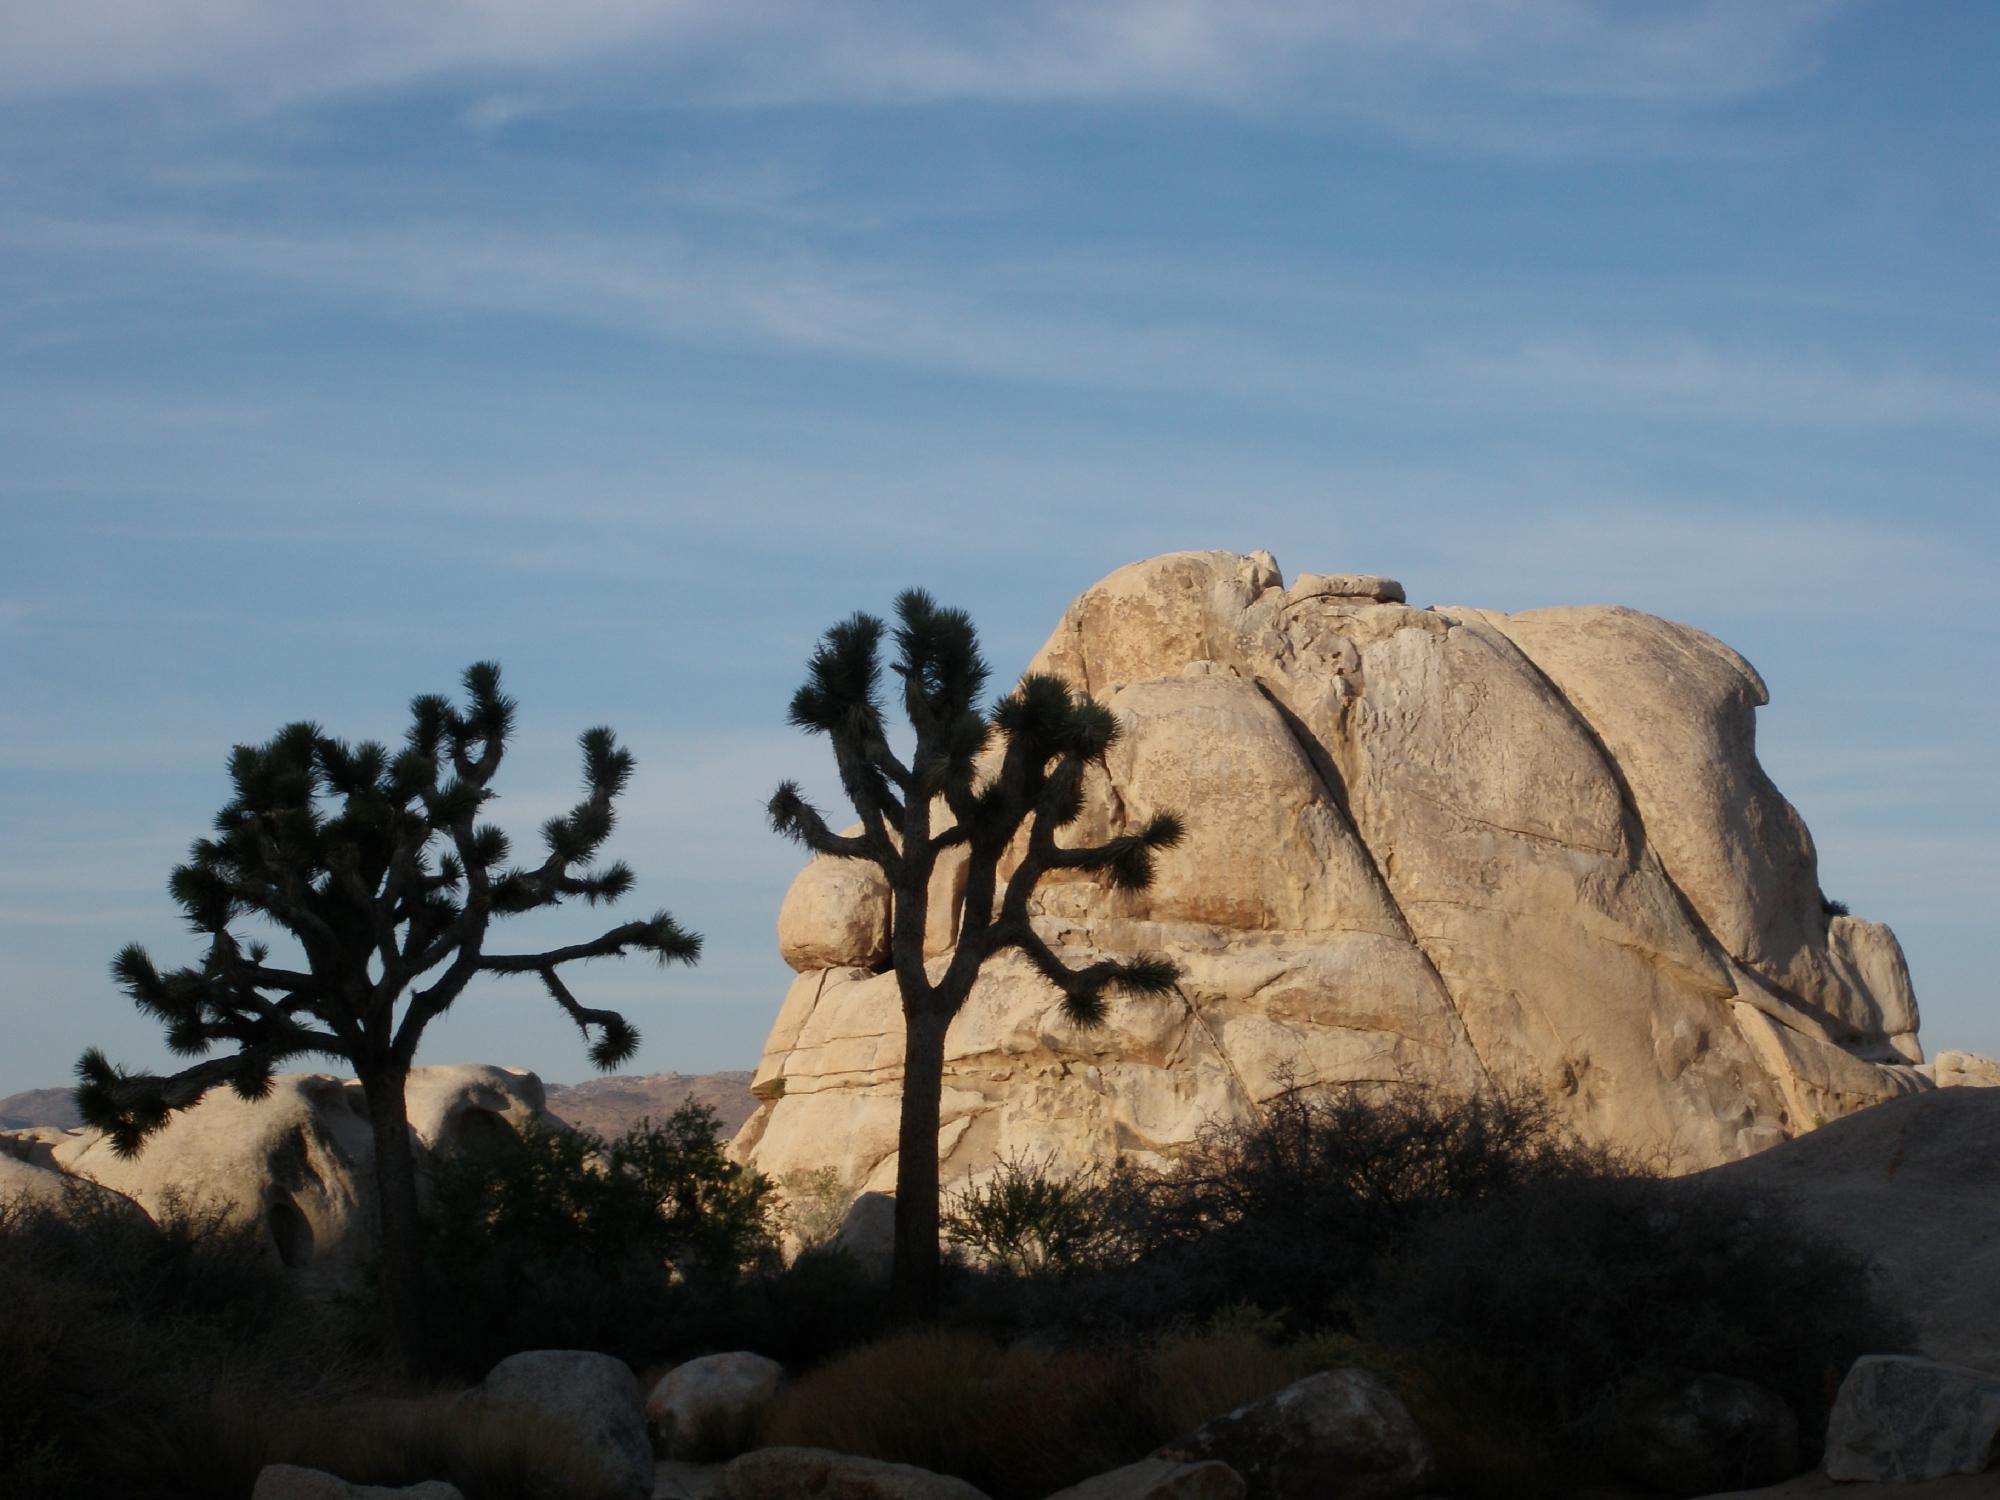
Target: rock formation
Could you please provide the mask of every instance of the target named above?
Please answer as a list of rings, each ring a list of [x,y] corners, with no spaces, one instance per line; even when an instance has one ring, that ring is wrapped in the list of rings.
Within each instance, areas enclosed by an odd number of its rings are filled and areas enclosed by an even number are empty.
[[[223,1205],[235,1215],[263,1225],[270,1253],[309,1284],[331,1288],[350,1284],[373,1245],[373,1141],[359,1085],[325,1074],[278,1075],[267,1098],[251,1103],[222,1087],[171,1120],[137,1157],[119,1158],[98,1131],[41,1129],[0,1136],[0,1156],[6,1160],[0,1190],[33,1189],[46,1198],[63,1173],[124,1195],[157,1219],[176,1205]],[[409,1075],[408,1114],[420,1151],[428,1153],[476,1149],[481,1142],[545,1116],[542,1084],[528,1071],[480,1065],[419,1066]]]
[[[1393,579],[1304,574],[1287,588],[1269,554],[1178,553],[1122,568],[1077,598],[1030,666],[1089,690],[1124,722],[1072,842],[1098,841],[1173,808],[1190,830],[1143,894],[1051,877],[1036,898],[1037,928],[1073,961],[1162,950],[1184,967],[1177,996],[1113,1001],[1108,1025],[1086,1032],[1063,1021],[1053,992],[1016,959],[992,964],[950,1034],[940,1142],[948,1180],[1020,1151],[1072,1168],[1122,1154],[1161,1158],[1211,1118],[1242,1119],[1289,1086],[1520,1083],[1545,1089],[1580,1134],[1684,1171],[1729,1161],[1890,1096],[1932,1088],[1904,957],[1887,927],[1829,912],[1808,830],[1756,761],[1753,717],[1767,690],[1748,662],[1702,631],[1617,607],[1556,608],[1511,615],[1467,607],[1411,608]],[[890,899],[868,865],[815,858],[793,883],[778,920],[781,952],[796,971],[752,1084],[762,1103],[736,1142],[767,1173],[833,1167],[852,1189],[892,1186],[902,1038],[895,980],[884,969]],[[946,863],[934,884],[928,953],[948,952],[964,872]]]

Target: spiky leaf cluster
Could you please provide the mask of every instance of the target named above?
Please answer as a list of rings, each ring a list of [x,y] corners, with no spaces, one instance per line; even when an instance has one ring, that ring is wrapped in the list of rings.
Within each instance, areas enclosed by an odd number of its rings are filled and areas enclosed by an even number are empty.
[[[1178,972],[1168,959],[1150,956],[1071,969],[1050,950],[1029,923],[1028,899],[1041,878],[1055,868],[1098,873],[1119,889],[1143,890],[1155,876],[1154,856],[1185,837],[1179,817],[1162,813],[1135,831],[1095,846],[1063,847],[1055,838],[1084,812],[1086,770],[1102,761],[1121,731],[1111,711],[1050,674],[1030,674],[989,710],[980,705],[990,674],[968,614],[941,606],[923,590],[900,594],[893,633],[874,617],[859,613],[825,633],[790,710],[793,724],[830,738],[841,783],[863,826],[859,835],[837,836],[792,781],[781,784],[766,808],[774,828],[819,853],[872,860],[885,871],[899,905],[924,909],[931,869],[941,851],[965,845],[969,853],[967,896],[953,963],[939,982],[898,954],[906,1008],[956,1010],[984,959],[1006,947],[1019,948],[1059,990],[1071,1018],[1091,1025],[1101,1020],[1109,990],[1156,994],[1172,988]],[[883,720],[881,647],[886,634],[897,650],[888,668],[902,681],[902,706],[915,741],[907,763],[891,750]],[[1019,856],[1003,888],[997,871],[1010,849]],[[938,801],[950,812],[946,827],[933,830],[931,812]]]
[[[237,745],[227,763],[233,795],[169,880],[169,892],[208,947],[196,963],[162,972],[137,944],[123,949],[112,964],[113,979],[134,1004],[161,1023],[174,1053],[209,1059],[168,1079],[125,1075],[94,1050],[79,1063],[79,1105],[122,1151],[135,1151],[149,1133],[218,1083],[259,1098],[277,1066],[304,1053],[341,1057],[363,1075],[408,1069],[425,1025],[448,1009],[476,972],[535,973],[590,1040],[592,1059],[607,1068],[633,1055],[639,1036],[621,1015],[579,1005],[555,973],[563,963],[636,949],[691,964],[701,943],[665,913],[616,927],[592,942],[537,955],[489,956],[483,948],[491,918],[557,905],[568,897],[609,904],[632,889],[634,874],[624,862],[596,863],[615,825],[615,801],[629,784],[634,762],[609,728],[591,728],[580,737],[585,792],[573,808],[542,826],[543,860],[515,865],[506,834],[480,818],[515,724],[516,706],[501,690],[498,665],[478,662],[463,674],[464,703],[431,694],[414,698],[402,746],[339,741],[308,721],[287,725],[263,745]],[[264,920],[294,939],[305,961],[297,970],[272,966],[268,948],[234,931],[245,920]]]

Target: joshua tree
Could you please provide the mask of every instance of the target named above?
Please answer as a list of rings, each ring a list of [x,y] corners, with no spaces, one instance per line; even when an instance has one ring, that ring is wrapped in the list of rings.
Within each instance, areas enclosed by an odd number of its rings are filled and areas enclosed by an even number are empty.
[[[882,719],[878,652],[885,625],[860,613],[826,631],[790,706],[792,724],[830,738],[841,784],[862,824],[858,835],[838,836],[792,782],[781,784],[767,808],[774,828],[822,855],[870,860],[882,870],[892,895],[891,953],[904,1016],[906,1047],[899,1133],[893,1277],[897,1301],[907,1315],[934,1318],[938,1294],[939,1126],[945,1037],[988,957],[1017,948],[1061,994],[1065,1015],[1083,1026],[1101,1023],[1109,989],[1149,995],[1169,992],[1179,974],[1171,961],[1153,955],[1070,968],[1032,927],[1028,902],[1039,880],[1051,870],[1100,872],[1121,889],[1144,889],[1153,878],[1153,852],[1177,845],[1184,831],[1176,815],[1162,813],[1136,831],[1093,847],[1060,847],[1055,836],[1083,811],[1085,770],[1115,741],[1120,729],[1112,713],[1051,675],[1028,675],[987,713],[978,703],[989,676],[970,617],[912,589],[897,598],[894,663],[915,745],[907,765],[890,750]],[[932,872],[943,852],[963,848],[968,867],[954,951],[936,979],[927,969],[923,952]]]
[[[414,698],[405,747],[395,753],[375,742],[347,745],[307,722],[289,725],[263,746],[237,745],[228,763],[235,794],[169,881],[170,894],[209,945],[197,964],[162,973],[136,943],[116,955],[112,976],[140,1010],[160,1020],[175,1054],[204,1057],[220,1045],[234,1049],[168,1076],[128,1075],[93,1048],[78,1062],[78,1105],[121,1155],[137,1154],[150,1134],[220,1084],[253,1101],[268,1093],[275,1067],[302,1054],[334,1056],[352,1068],[364,1093],[373,1130],[383,1309],[390,1338],[406,1361],[420,1358],[423,1300],[416,1168],[406,1110],[406,1084],[423,1032],[479,974],[534,975],[590,1041],[592,1063],[607,1070],[634,1055],[639,1034],[620,1014],[580,1005],[559,973],[568,963],[638,950],[693,964],[702,943],[666,913],[616,926],[593,940],[536,953],[490,955],[484,948],[492,919],[558,905],[569,896],[609,904],[629,891],[635,876],[623,862],[593,867],[634,764],[608,727],[582,733],[584,799],[540,829],[548,854],[538,865],[508,867],[509,841],[497,826],[476,822],[512,731],[516,705],[500,692],[498,666],[480,662],[464,672],[465,709],[436,694]],[[276,967],[265,943],[238,938],[233,926],[260,917],[294,939],[304,967]]]

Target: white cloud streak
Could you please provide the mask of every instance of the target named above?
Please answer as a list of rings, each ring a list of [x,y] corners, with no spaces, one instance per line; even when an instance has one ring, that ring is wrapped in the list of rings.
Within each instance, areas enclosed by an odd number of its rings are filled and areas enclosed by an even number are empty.
[[[506,79],[476,111],[488,126],[536,109],[586,68],[626,77],[630,92],[680,103],[764,104],[1192,100],[1239,109],[1294,108],[1422,120],[1398,94],[1407,86],[1457,80],[1512,98],[1657,104],[1728,99],[1786,83],[1814,67],[1817,37],[1842,0],[1709,1],[1645,8],[1606,0],[1112,0],[1023,0],[1005,5],[927,5],[908,0],[646,0],[357,0],[305,7],[282,0],[65,0],[7,0],[0,98],[147,89],[194,90],[258,107],[438,80]]]
[[[906,261],[827,258],[804,250],[775,254],[664,233],[525,232],[454,223],[277,234],[178,220],[92,222],[21,217],[0,229],[0,247],[253,276],[330,297],[427,310],[527,315],[699,347],[752,347],[1077,388],[1185,391],[1290,405],[1339,400],[1407,408],[1612,413],[1647,418],[1811,427],[1940,425],[1988,429],[2000,424],[2000,388],[1977,377],[1876,364],[1815,349],[1724,347],[1681,335],[1549,336],[1512,344],[1489,333],[1475,349],[1437,334],[1400,337],[1409,353],[1346,352],[1301,335],[1324,306],[1265,307],[1235,290],[1277,274],[1191,269],[1174,311],[1093,306],[1092,288],[1111,268],[1103,265],[923,267]],[[1376,311],[1394,306],[1392,290],[1376,290]]]

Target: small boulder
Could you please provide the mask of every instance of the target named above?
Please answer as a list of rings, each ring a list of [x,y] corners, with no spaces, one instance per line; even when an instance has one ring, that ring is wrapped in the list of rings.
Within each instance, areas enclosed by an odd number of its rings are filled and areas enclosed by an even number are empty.
[[[1227,1413],[1157,1451],[1155,1457],[1191,1464],[1215,1458],[1237,1471],[1245,1482],[1247,1500],[1406,1500],[1421,1493],[1433,1475],[1433,1462],[1424,1436],[1400,1400],[1372,1374],[1349,1367],[1310,1376],[1262,1400]]]
[[[806,1447],[771,1447],[750,1452],[731,1461],[722,1471],[723,1500],[862,1500],[988,1500],[980,1490],[961,1480],[911,1466]]]
[[[863,1267],[886,1274],[893,1260],[894,1250],[895,1198],[892,1193],[869,1191],[858,1194],[848,1207],[832,1242],[834,1247],[849,1254]]]
[[[1623,1477],[1668,1495],[1692,1497],[1777,1484],[1800,1472],[1797,1420],[1785,1400],[1762,1386],[1720,1374],[1657,1370],[1629,1381],[1618,1395],[1606,1457]]]
[[[1867,1356],[1857,1360],[1842,1383],[1829,1420],[1825,1456],[1825,1472],[1835,1481],[1916,1481],[1987,1472],[2000,1462],[2000,1375],[1906,1356]]]
[[[354,1484],[322,1471],[286,1464],[266,1465],[259,1473],[252,1494],[252,1500],[464,1500],[461,1491],[445,1481],[428,1481],[406,1487],[386,1487]]]
[[[1384,603],[1405,603],[1406,595],[1403,585],[1395,579],[1380,575],[1302,573],[1287,592],[1287,598],[1295,602],[1317,597]]]
[[[645,1405],[645,1418],[659,1452],[666,1458],[725,1458],[740,1453],[749,1445],[756,1420],[774,1397],[785,1375],[782,1364],[751,1352],[731,1352],[697,1358],[675,1367],[656,1383]]]
[[[1985,1055],[1961,1051],[1943,1050],[1936,1053],[1932,1066],[1932,1076],[1939,1087],[2000,1087],[2000,1062]]]
[[[636,1378],[621,1360],[589,1351],[528,1351],[503,1359],[466,1398],[489,1411],[519,1410],[533,1414],[565,1434],[573,1445],[573,1473],[580,1489],[573,1500],[649,1500],[653,1489],[654,1463]]]
[[[1051,1496],[1048,1500],[1243,1500],[1247,1490],[1242,1477],[1226,1464],[1215,1460],[1187,1463],[1154,1457],[1088,1479]]]
[[[777,926],[780,954],[789,966],[800,973],[839,967],[873,968],[888,956],[890,929],[890,895],[887,883],[877,867],[865,860],[820,855],[813,858],[794,880],[781,905]]]

